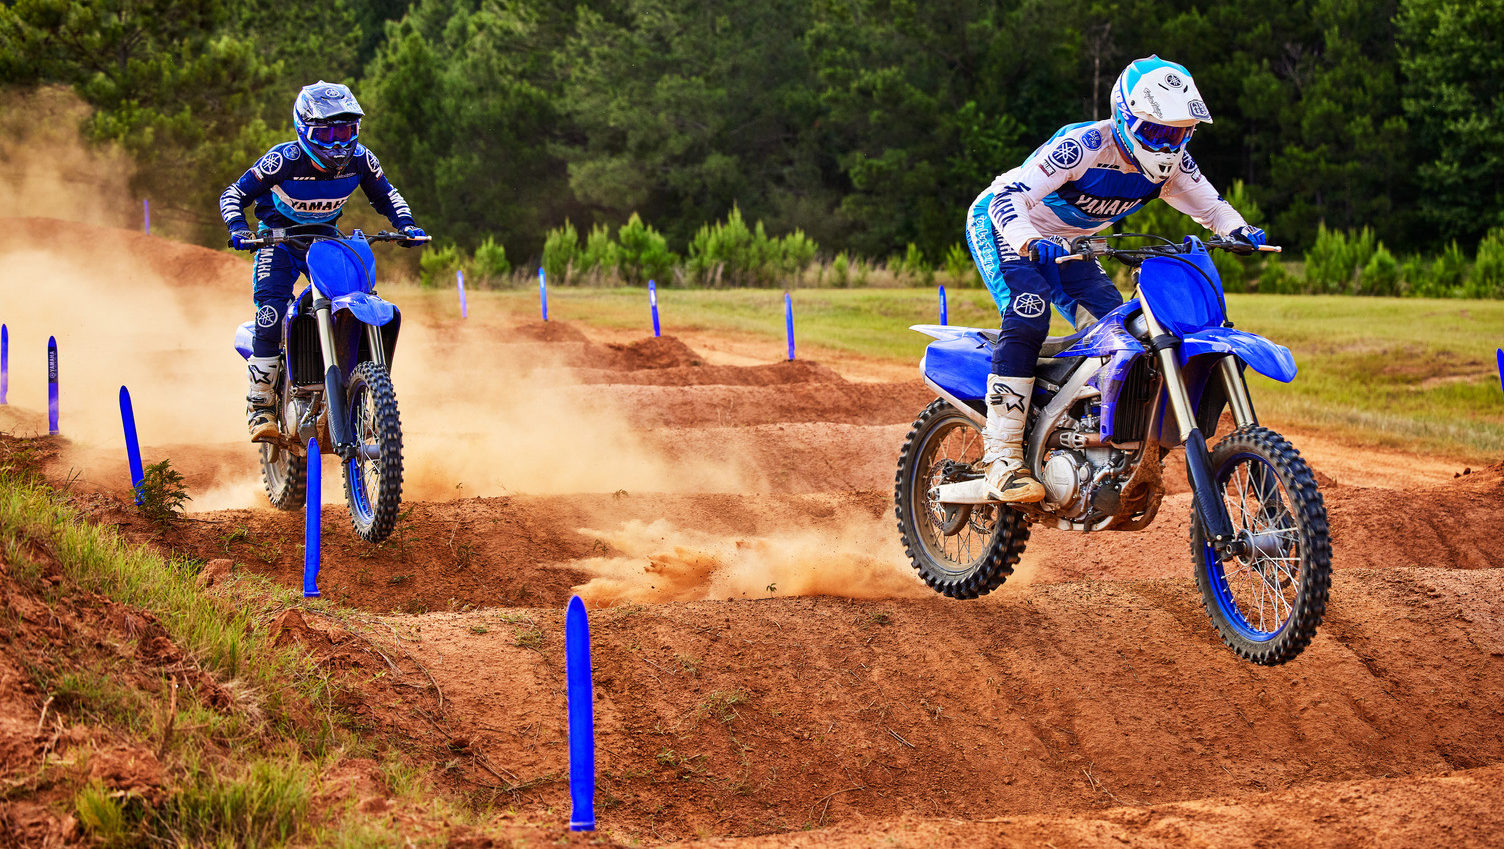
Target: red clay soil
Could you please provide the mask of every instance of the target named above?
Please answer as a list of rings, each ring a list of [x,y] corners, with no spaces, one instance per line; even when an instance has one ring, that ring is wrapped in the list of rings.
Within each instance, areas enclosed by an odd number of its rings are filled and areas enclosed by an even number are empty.
[[[985,599],[958,603],[931,594],[907,569],[892,518],[892,464],[911,420],[933,397],[920,381],[854,383],[817,364],[711,365],[678,339],[602,345],[583,327],[536,321],[499,340],[566,380],[566,410],[605,404],[621,412],[650,451],[676,466],[723,458],[728,472],[673,492],[603,492],[412,502],[391,541],[372,547],[353,538],[340,506],[325,505],[324,595],[351,610],[347,637],[304,636],[336,666],[339,644],[399,634],[408,677],[432,676],[421,710],[380,689],[363,697],[385,734],[411,733],[414,762],[430,764],[442,786],[534,818],[558,818],[566,803],[562,607],[576,590],[592,602],[600,824],[612,839],[812,846],[895,845],[1487,845],[1499,834],[1504,783],[1504,549],[1504,464],[1448,479],[1430,472],[1438,462],[1317,441],[1304,454],[1319,472],[1331,520],[1335,573],[1326,620],[1308,651],[1284,667],[1252,667],[1223,647],[1200,604],[1187,545],[1189,503],[1175,453],[1167,461],[1172,487],[1154,527],[1136,534],[1074,534],[1037,528],[1016,578]],[[84,499],[96,521],[122,525],[132,539],[200,559],[224,557],[287,586],[301,585],[301,518],[261,508],[200,513],[164,532],[135,519],[119,489]],[[219,447],[179,453],[190,480],[216,480]],[[444,769],[462,751],[464,769]]]

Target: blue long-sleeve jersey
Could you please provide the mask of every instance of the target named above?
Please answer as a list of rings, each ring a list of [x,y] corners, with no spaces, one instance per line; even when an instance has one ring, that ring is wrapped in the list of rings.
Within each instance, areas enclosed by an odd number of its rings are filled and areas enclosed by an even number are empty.
[[[222,217],[230,231],[249,229],[244,212],[245,205],[254,201],[257,220],[266,227],[279,228],[300,224],[332,224],[339,218],[346,202],[358,186],[363,190],[373,207],[399,228],[415,225],[408,204],[386,178],[376,157],[370,150],[358,145],[349,163],[339,171],[325,170],[315,164],[297,142],[287,142],[273,147],[221,195],[219,204]]]

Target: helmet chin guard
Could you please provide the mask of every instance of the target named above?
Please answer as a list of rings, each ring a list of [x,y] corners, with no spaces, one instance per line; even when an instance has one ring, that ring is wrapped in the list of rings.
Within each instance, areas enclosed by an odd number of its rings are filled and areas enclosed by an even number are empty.
[[[1183,66],[1151,56],[1131,62],[1120,75],[1113,88],[1113,135],[1118,144],[1148,178],[1161,183],[1170,178],[1181,161],[1185,147],[1199,122],[1212,123],[1212,118],[1189,72]]]
[[[342,170],[354,156],[358,143],[359,124],[364,113],[348,86],[320,81],[300,89],[294,105],[294,123],[299,144],[315,164],[325,169]]]

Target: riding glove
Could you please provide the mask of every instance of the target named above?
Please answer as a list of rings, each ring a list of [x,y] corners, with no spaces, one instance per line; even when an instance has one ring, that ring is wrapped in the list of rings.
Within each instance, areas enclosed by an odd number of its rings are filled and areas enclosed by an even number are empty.
[[[243,251],[255,250],[257,246],[250,244],[250,240],[254,238],[254,234],[248,229],[239,229],[230,232],[229,237],[228,246],[233,249]]]
[[[410,238],[397,242],[400,246],[409,248],[418,246],[424,243],[420,238],[427,235],[423,230],[415,225],[410,225],[401,229],[402,233]]]

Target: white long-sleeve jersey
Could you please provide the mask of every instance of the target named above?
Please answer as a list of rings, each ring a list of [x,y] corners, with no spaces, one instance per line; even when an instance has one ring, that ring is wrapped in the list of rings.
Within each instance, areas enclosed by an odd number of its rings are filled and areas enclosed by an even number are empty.
[[[1073,237],[1100,232],[1157,196],[1224,238],[1246,223],[1242,216],[1216,192],[1187,151],[1183,152],[1178,169],[1169,180],[1159,184],[1147,179],[1114,140],[1112,119],[1065,126],[1017,167],[998,176],[982,195],[993,194],[988,207],[989,218],[1007,248],[1015,253],[1032,239],[1043,237]]]

